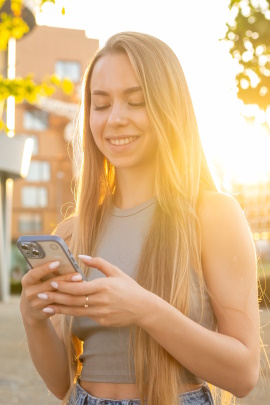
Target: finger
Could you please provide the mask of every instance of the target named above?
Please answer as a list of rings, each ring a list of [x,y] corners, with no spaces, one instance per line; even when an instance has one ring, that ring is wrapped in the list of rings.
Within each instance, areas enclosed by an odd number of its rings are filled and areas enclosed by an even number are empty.
[[[33,268],[28,271],[23,278],[22,281],[23,286],[31,284],[35,284],[41,281],[42,278],[53,273],[59,266],[60,265],[60,261],[53,261]]]
[[[63,293],[69,294],[75,296],[79,296],[84,295],[82,296],[90,295],[96,293],[102,289],[102,280],[105,281],[106,279],[102,278],[104,279],[96,279],[90,282],[84,281],[83,281],[76,283],[66,282],[61,280],[55,281],[51,281],[51,287]]]
[[[118,268],[107,261],[99,257],[95,257],[93,258],[89,256],[83,255],[78,255],[78,256],[84,263],[101,271],[104,275],[108,277],[125,276],[125,273],[123,272]]]
[[[49,281],[51,282],[52,281],[60,281],[60,280],[68,282],[78,282],[83,280],[83,279],[82,275],[76,272],[74,272],[72,273],[65,274],[59,275],[57,276],[52,279],[52,277]]]
[[[23,290],[25,295],[28,300],[35,298],[38,294],[42,294],[47,292],[51,292],[55,290],[55,286],[54,288],[52,284],[51,285],[52,281],[59,283],[59,281],[66,281],[71,282],[73,283],[82,281],[82,276],[77,273],[70,273],[72,274],[65,275],[61,275],[53,278],[49,278],[48,280],[36,283],[37,284],[32,284],[26,285],[22,281],[23,286]]]
[[[48,301],[44,302],[44,300],[39,299],[38,295],[34,298],[33,298],[30,305],[32,309],[40,311],[42,311],[44,307],[46,307],[48,305]]]
[[[22,285],[23,287],[31,285],[31,284],[36,285],[42,283],[47,283],[49,286],[52,279],[70,281],[82,281],[82,277],[79,273],[75,272],[66,274],[58,275],[55,274],[55,270],[59,267],[60,262],[52,262],[29,270],[22,279]]]
[[[23,292],[27,300],[32,300],[36,298],[38,294],[43,293],[49,291],[54,291],[54,287],[51,284],[51,279],[48,280],[43,282],[39,282],[35,284],[23,285]]]
[[[41,300],[37,297],[36,298],[32,300],[29,304],[29,308],[27,309],[31,312],[31,316],[37,320],[42,320],[47,319],[52,316],[52,313],[45,313],[48,311],[43,311],[44,309],[48,304],[48,303]]]
[[[54,314],[58,314],[76,316],[85,316],[89,317],[95,321],[98,322],[100,318],[104,318],[108,315],[104,311],[102,307],[92,307],[94,308],[89,307],[85,308],[84,306],[71,306],[59,305],[51,304],[53,305],[49,305],[43,309],[43,313],[44,312],[51,315]]]
[[[42,303],[43,307],[54,304],[61,305],[63,305],[71,307],[88,307],[91,305],[96,305],[96,299],[92,297],[94,296],[89,297],[88,295],[84,295],[74,296],[64,293],[54,291],[54,292],[39,293],[37,296]]]
[[[71,307],[63,305],[64,306],[58,305],[50,305],[46,307],[43,310],[44,313],[49,315],[60,314],[74,316],[86,316],[85,308],[74,306],[75,307]]]

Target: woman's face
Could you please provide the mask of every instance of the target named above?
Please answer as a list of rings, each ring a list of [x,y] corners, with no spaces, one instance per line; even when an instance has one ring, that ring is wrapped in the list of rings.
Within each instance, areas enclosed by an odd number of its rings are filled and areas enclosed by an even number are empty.
[[[94,140],[97,146],[104,156],[118,169],[128,168],[148,165],[153,163],[156,153],[156,149],[157,143],[156,138],[152,131],[150,121],[146,109],[143,93],[133,68],[126,54],[113,54],[104,56],[98,61],[93,69],[90,88],[91,92],[90,125]]]

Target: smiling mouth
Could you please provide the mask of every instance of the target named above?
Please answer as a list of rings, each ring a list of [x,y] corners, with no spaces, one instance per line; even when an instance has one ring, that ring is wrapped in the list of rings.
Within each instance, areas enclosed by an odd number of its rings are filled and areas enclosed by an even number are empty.
[[[111,139],[113,138],[108,139],[111,144],[113,145],[117,145],[117,146],[121,145],[125,145],[129,144],[133,142],[138,138],[136,137],[132,136],[134,137],[130,137],[119,139]]]

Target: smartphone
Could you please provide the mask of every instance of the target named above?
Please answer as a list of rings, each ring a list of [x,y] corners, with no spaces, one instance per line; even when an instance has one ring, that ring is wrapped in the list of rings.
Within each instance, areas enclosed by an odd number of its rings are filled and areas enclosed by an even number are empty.
[[[74,272],[75,271],[79,273],[85,281],[86,278],[83,272],[80,268],[63,239],[55,235],[35,235],[33,236],[21,236],[17,241],[17,246],[31,268],[33,268],[52,261],[60,261],[59,267],[47,277],[42,279],[42,281],[49,278]]]

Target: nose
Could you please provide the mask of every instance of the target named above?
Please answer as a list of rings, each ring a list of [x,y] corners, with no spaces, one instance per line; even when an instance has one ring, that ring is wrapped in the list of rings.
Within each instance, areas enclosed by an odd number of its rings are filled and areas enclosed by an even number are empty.
[[[116,127],[123,126],[127,125],[128,121],[128,118],[126,112],[125,106],[121,103],[114,103],[111,108],[111,111],[107,122],[109,126],[114,128]]]

